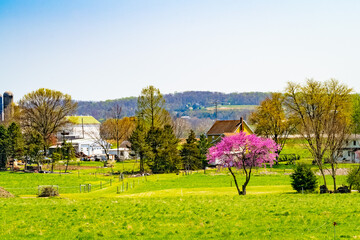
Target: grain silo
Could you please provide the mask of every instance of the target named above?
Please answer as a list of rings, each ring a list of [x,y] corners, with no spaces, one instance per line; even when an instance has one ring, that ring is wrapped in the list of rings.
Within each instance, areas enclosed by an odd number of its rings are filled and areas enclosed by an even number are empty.
[[[3,103],[2,96],[0,93],[0,122],[3,121]]]

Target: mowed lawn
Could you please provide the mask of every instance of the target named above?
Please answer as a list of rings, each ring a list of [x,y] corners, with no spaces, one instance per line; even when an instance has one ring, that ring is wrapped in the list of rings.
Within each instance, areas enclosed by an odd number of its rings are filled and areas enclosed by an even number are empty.
[[[259,169],[251,179],[247,196],[238,196],[231,176],[225,172],[208,171],[206,175],[201,172],[190,175],[165,174],[134,178],[126,178],[123,184],[128,184],[128,190],[117,194],[117,190],[123,186],[122,182],[114,178],[113,184],[89,193],[66,192],[55,198],[18,197],[10,199],[0,199],[0,239],[179,239],[334,239],[334,229],[333,222],[337,222],[336,231],[336,239],[347,238],[360,238],[360,212],[359,208],[360,194],[296,194],[291,188],[289,175],[280,170],[277,174],[270,174],[271,170]],[[15,175],[7,172],[0,175],[2,185],[6,179],[13,181],[6,186],[20,186],[22,181],[27,180],[24,186],[29,187],[32,181],[36,186],[36,178],[56,178],[50,174],[29,174],[25,179],[23,175]],[[80,180],[93,181],[109,179],[113,176],[97,176],[84,174],[79,177],[74,173],[51,180],[65,185],[78,184]],[[339,176],[338,185],[345,183],[345,176]],[[239,171],[238,176],[239,183],[242,184],[244,176]]]

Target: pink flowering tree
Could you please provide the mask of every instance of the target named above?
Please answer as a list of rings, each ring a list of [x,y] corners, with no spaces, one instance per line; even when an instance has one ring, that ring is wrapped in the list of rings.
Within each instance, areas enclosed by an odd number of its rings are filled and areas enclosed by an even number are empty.
[[[271,139],[262,138],[255,135],[247,135],[243,132],[232,136],[225,137],[217,144],[209,149],[208,158],[210,164],[217,164],[228,169],[234,179],[235,184],[238,191],[239,195],[246,195],[246,187],[250,180],[252,169],[255,167],[259,167],[268,163],[272,165],[277,155],[276,153],[279,146]],[[243,169],[246,175],[245,183],[242,186],[242,191],[240,191],[235,175],[232,169],[233,167]]]

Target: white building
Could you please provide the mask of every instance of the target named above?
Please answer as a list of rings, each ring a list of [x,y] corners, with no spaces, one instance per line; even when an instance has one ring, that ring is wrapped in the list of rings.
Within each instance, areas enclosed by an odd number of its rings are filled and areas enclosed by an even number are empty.
[[[67,116],[66,119],[67,119],[69,123],[65,126],[58,132],[57,136],[58,140],[63,140],[64,137],[66,140],[71,139],[91,139],[98,138],[100,134],[100,122],[95,119],[94,117],[90,116]]]
[[[96,143],[100,136],[100,122],[95,119],[94,117],[90,116],[66,116],[69,123],[64,126],[57,134],[58,144],[60,144],[65,140],[71,142],[76,152],[83,152],[86,156],[100,155],[104,154],[103,148],[98,144]]]
[[[342,153],[339,158],[339,162],[358,163],[360,162],[360,159],[358,154],[355,153],[358,151],[360,151],[360,135],[351,135],[348,141],[347,140],[345,146],[341,149]]]

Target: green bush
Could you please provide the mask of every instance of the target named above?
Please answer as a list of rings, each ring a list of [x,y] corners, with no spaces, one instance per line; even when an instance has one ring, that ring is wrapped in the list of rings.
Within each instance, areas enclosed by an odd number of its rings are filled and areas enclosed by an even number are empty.
[[[295,164],[295,161],[300,160],[300,155],[296,154],[280,154],[278,160],[278,162],[288,162],[285,164],[290,165]]]
[[[41,197],[49,197],[58,196],[59,194],[57,188],[50,186],[45,186],[47,187],[43,187],[40,192],[38,196]]]
[[[291,184],[294,190],[298,192],[306,191],[307,192],[313,192],[317,187],[318,186],[317,179],[315,175],[312,171],[310,167],[304,164],[297,164],[294,171],[295,172],[290,175],[291,179],[292,179]]]
[[[349,184],[350,188],[350,190],[352,189],[360,191],[360,167],[354,167],[353,169],[352,167],[348,174],[346,179],[348,184]]]

